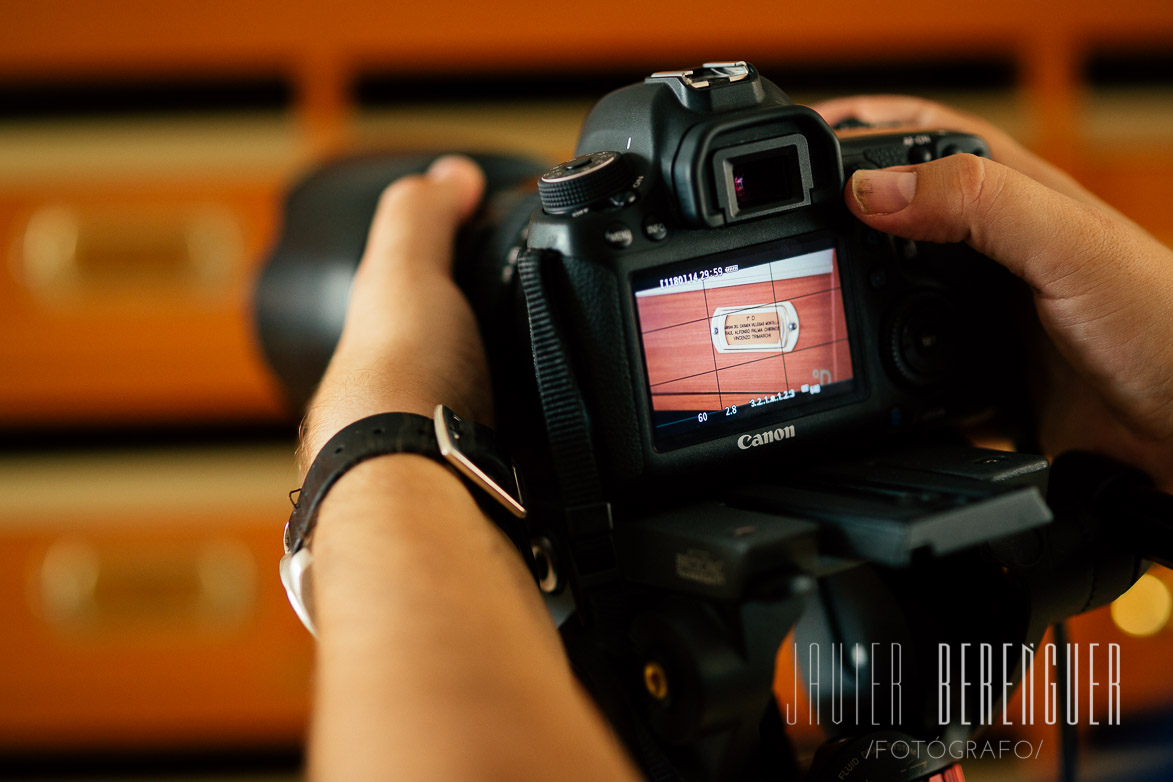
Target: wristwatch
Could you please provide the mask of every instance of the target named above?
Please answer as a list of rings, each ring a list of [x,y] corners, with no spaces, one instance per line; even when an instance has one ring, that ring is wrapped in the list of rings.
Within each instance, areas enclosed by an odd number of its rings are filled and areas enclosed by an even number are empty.
[[[367,459],[394,453],[416,453],[434,459],[454,469],[468,487],[482,508],[509,537],[532,569],[533,557],[523,521],[526,515],[514,466],[499,446],[495,434],[491,429],[463,419],[442,405],[437,405],[432,418],[410,413],[384,413],[371,416],[349,425],[332,437],[321,450],[308,471],[301,489],[290,493],[297,496],[284,532],[284,553],[280,565],[281,578],[292,607],[308,630],[316,636],[310,574],[313,558],[310,545],[319,507],[329,490],[347,471]]]

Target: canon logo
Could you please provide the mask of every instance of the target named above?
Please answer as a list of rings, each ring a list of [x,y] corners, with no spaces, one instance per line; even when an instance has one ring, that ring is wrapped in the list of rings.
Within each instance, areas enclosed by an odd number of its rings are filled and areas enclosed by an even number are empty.
[[[768,430],[751,435],[747,434],[739,437],[737,443],[739,448],[744,450],[786,439],[795,438],[795,429],[792,424],[772,430]]]

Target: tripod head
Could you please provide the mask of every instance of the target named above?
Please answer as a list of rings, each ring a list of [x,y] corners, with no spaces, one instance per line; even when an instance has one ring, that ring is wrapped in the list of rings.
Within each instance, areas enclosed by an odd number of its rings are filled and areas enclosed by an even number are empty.
[[[1098,457],[1072,453],[1050,467],[1042,457],[935,444],[810,470],[776,483],[738,489],[720,501],[629,521],[615,534],[623,585],[580,597],[587,609],[562,625],[567,648],[587,684],[653,779],[798,779],[802,774],[784,732],[800,715],[778,709],[773,688],[777,648],[793,628],[794,678],[811,706],[803,717],[831,736],[809,769],[807,779],[837,778],[857,769],[868,779],[914,780],[945,772],[966,755],[949,751],[995,721],[1034,658],[1047,627],[1116,599],[1143,573],[1149,559],[1166,559],[1171,498],[1152,490],[1143,475]],[[929,754],[933,740],[946,749]]]

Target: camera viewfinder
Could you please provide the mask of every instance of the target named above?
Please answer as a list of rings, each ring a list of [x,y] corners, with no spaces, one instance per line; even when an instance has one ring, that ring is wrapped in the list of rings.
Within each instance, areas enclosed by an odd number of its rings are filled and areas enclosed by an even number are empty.
[[[714,177],[717,184],[718,203],[725,213],[727,222],[754,217],[810,204],[809,191],[812,185],[804,138],[793,136],[787,136],[753,143],[737,145],[715,151],[713,158]]]
[[[731,173],[737,206],[743,210],[777,202],[787,202],[792,198],[793,188],[792,176],[796,173],[793,147],[787,147],[775,152],[731,161]]]

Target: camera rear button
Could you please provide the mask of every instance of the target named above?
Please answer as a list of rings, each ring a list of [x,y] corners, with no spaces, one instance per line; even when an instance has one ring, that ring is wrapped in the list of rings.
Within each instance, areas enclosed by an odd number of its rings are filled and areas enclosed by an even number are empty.
[[[908,154],[908,162],[911,164],[918,164],[928,162],[934,159],[933,149],[930,146],[922,145],[911,148]]]
[[[625,248],[631,245],[633,241],[633,232],[626,224],[619,222],[614,222],[607,227],[604,233],[604,239],[608,245],[614,248],[619,249]]]
[[[653,216],[648,216],[643,222],[642,226],[645,237],[654,242],[663,241],[668,235],[668,228],[665,222],[657,217]]]
[[[871,228],[866,228],[862,234],[863,244],[866,249],[871,252],[877,252],[884,251],[889,249],[885,235]]]
[[[616,207],[623,207],[634,203],[638,197],[634,190],[626,190],[611,196],[609,200],[611,204]]]

